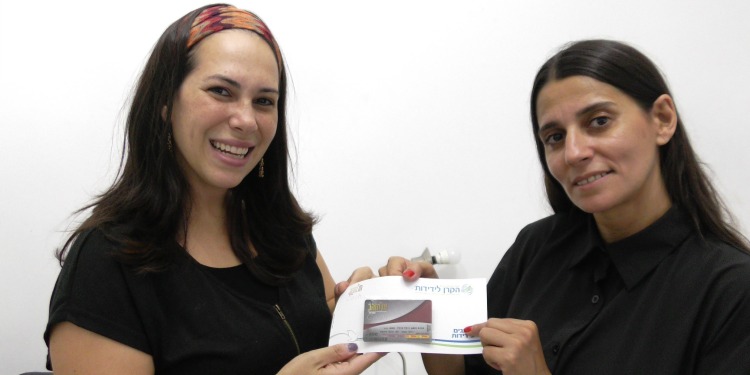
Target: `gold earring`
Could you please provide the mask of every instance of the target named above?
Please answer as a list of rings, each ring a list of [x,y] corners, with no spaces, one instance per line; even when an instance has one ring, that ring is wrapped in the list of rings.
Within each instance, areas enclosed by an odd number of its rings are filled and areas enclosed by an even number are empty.
[[[265,177],[264,176],[264,159],[262,156],[260,163],[259,171],[258,172],[258,176],[261,178]]]

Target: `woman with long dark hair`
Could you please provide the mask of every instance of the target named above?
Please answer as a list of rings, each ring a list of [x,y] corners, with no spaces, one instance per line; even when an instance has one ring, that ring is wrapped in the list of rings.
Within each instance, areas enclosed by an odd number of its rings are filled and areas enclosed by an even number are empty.
[[[746,238],[730,224],[731,218],[693,152],[670,91],[655,65],[644,54],[623,43],[605,40],[587,40],[569,44],[542,65],[534,82],[531,98],[532,129],[553,215],[524,227],[488,282],[488,322],[465,327],[466,334],[480,337],[484,354],[471,356],[423,355],[429,374],[707,374],[750,374],[750,249]],[[437,276],[431,265],[393,258],[380,271],[381,275],[403,274],[406,279]]]
[[[49,321],[44,336],[49,348],[48,367],[58,373],[148,374],[153,373],[353,374],[361,372],[380,355],[356,355],[356,344],[324,348],[328,342],[331,314],[335,301],[333,280],[311,236],[314,218],[300,207],[289,188],[286,117],[287,79],[280,49],[268,28],[255,14],[222,3],[194,9],[168,27],[156,44],[139,79],[127,119],[123,168],[114,185],[81,211],[91,209],[91,215],[76,229],[58,255],[63,267],[52,296]],[[371,276],[370,269],[355,270],[353,281]]]

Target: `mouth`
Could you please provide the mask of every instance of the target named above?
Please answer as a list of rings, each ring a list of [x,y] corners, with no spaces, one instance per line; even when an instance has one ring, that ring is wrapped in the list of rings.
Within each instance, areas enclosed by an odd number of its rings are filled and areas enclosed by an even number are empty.
[[[240,147],[232,146],[216,141],[210,141],[211,146],[215,149],[223,153],[224,154],[234,158],[240,159],[244,158],[248,155],[251,148],[247,147]]]
[[[597,174],[596,174],[589,177],[585,179],[583,179],[574,183],[575,186],[581,186],[592,183],[593,182],[611,173],[612,172],[605,172]]]

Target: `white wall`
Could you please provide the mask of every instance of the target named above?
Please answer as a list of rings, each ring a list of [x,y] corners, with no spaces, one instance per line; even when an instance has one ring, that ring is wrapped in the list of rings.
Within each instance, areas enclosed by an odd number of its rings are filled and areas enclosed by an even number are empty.
[[[300,201],[322,218],[314,233],[336,280],[345,279],[356,266],[380,267],[390,255],[417,256],[426,245],[434,251],[453,249],[463,252],[462,263],[440,269],[445,277],[488,277],[522,225],[547,215],[527,112],[531,82],[537,67],[563,43],[574,39],[600,37],[624,40],[642,49],[665,71],[694,144],[745,232],[750,227],[750,206],[747,146],[750,136],[746,113],[750,103],[750,1],[633,0],[629,1],[425,1],[381,0],[366,2],[342,1],[234,1],[235,5],[255,11],[271,26],[282,48],[295,84],[290,124],[297,149],[296,184]],[[196,0],[135,2],[51,1],[1,3],[0,8],[0,283],[0,372],[9,374],[43,368],[46,349],[42,340],[49,296],[59,269],[53,255],[71,221],[69,214],[107,187],[118,165],[125,100],[151,46],[169,22],[205,2]],[[368,374],[400,373],[400,359],[390,354]],[[409,355],[410,374],[424,374],[417,355]]]

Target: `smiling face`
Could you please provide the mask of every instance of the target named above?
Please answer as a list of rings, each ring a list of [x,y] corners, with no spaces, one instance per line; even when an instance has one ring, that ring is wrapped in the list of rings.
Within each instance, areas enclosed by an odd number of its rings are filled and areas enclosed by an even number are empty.
[[[237,186],[258,163],[273,139],[278,123],[279,73],[274,53],[268,44],[251,31],[233,29],[218,32],[207,37],[194,47],[193,56],[194,68],[187,76],[177,92],[172,112],[172,129],[177,162],[189,183],[193,191],[225,193],[229,189]]]
[[[626,218],[635,216],[648,217],[661,215],[671,204],[660,172],[658,147],[668,142],[675,128],[668,127],[662,111],[665,107],[674,108],[668,95],[659,96],[651,111],[645,111],[631,98],[614,87],[591,78],[582,76],[574,76],[552,81],[543,87],[537,98],[537,116],[540,129],[538,135],[544,146],[546,162],[551,174],[561,185],[572,202],[583,211],[593,213],[595,217]]]

